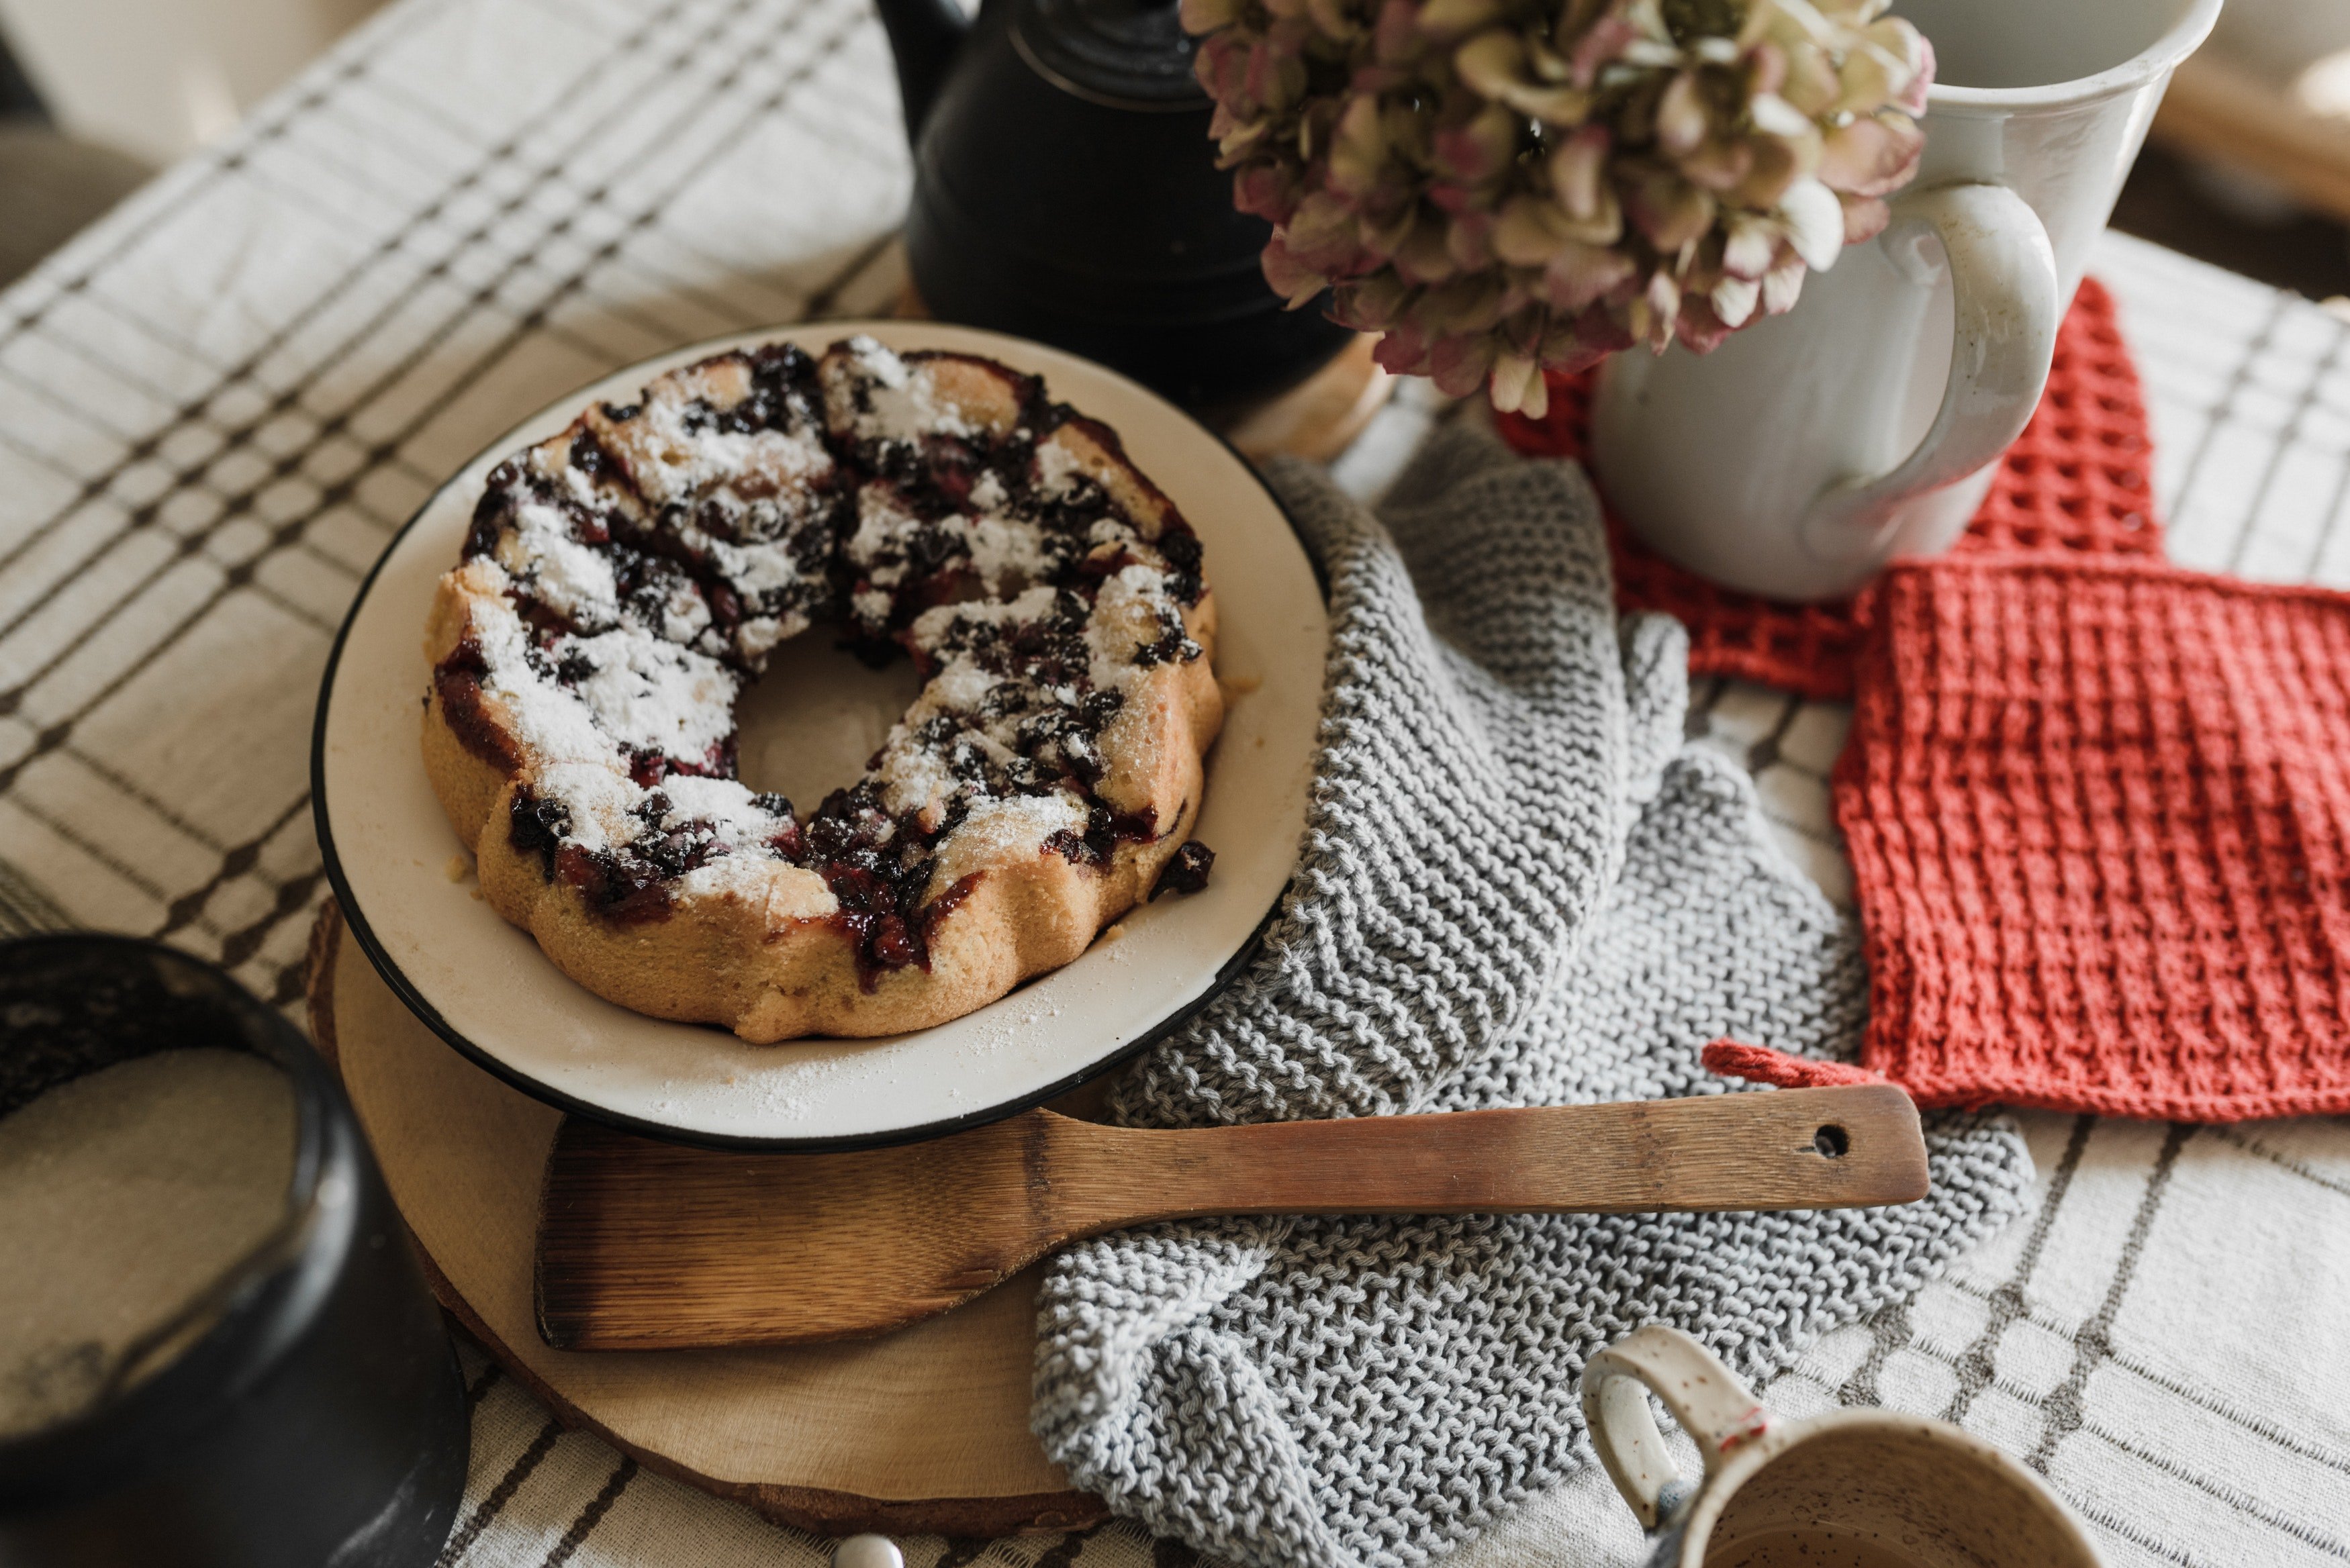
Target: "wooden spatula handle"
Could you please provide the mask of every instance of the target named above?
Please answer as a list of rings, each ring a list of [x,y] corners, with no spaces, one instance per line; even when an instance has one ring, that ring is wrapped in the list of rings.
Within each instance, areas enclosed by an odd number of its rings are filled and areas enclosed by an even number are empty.
[[[1155,1134],[1065,1122],[1052,1128],[1055,1209],[1072,1231],[1155,1219],[1218,1214],[1607,1212],[1851,1207],[1913,1201],[1925,1195],[1929,1182],[1918,1113],[1904,1091],[1892,1085],[1867,1085],[1683,1099],[1255,1126]]]
[[[1648,1102],[1162,1132],[1110,1128],[1038,1110],[923,1144],[812,1156],[724,1153],[660,1144],[573,1119],[557,1134],[543,1193],[536,1288],[542,1332],[557,1347],[620,1349],[796,1343],[884,1332],[966,1301],[1063,1242],[1139,1221],[1220,1214],[1343,1214],[1814,1209],[1914,1201],[1928,1190],[1925,1151],[1915,1108],[1898,1086],[1873,1085]]]

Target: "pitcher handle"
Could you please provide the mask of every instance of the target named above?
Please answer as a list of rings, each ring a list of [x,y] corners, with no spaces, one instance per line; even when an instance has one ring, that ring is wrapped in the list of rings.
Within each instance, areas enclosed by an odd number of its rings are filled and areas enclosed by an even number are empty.
[[[1841,562],[1865,557],[1878,549],[1896,507],[1917,496],[1955,483],[2000,457],[2024,428],[2040,400],[2050,369],[2060,311],[2054,258],[2045,230],[2033,210],[2011,190],[1996,183],[1957,183],[1898,198],[1881,243],[1897,269],[1920,286],[1932,283],[1937,269],[1924,248],[1929,237],[1939,238],[1954,285],[1954,335],[1950,369],[1940,405],[1926,434],[1905,460],[1884,474],[1846,479],[1825,487],[1804,520],[1802,535],[1806,548],[1818,559]]]
[[[1581,1398],[1586,1427],[1602,1465],[1645,1529],[1654,1532],[1679,1511],[1696,1490],[1679,1475],[1648,1405],[1645,1393],[1653,1391],[1700,1449],[1707,1477],[1729,1456],[1772,1428],[1773,1417],[1726,1366],[1694,1338],[1667,1325],[1652,1324],[1623,1338],[1594,1356],[1584,1373]]]

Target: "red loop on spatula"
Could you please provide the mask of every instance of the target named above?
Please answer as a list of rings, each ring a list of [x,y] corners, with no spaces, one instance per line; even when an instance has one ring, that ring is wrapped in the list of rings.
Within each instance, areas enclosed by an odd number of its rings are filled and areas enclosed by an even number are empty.
[[[1984,503],[1953,552],[2041,555],[2055,557],[2162,556],[2150,483],[2152,454],[2137,379],[2116,325],[2111,297],[2095,279],[2085,280],[2060,330],[2046,389],[2031,422],[2002,460]],[[1608,516],[1618,603],[1626,609],[1663,610],[1681,620],[1690,634],[1690,673],[1755,680],[1814,699],[1847,699],[1854,690],[1854,657],[1870,612],[1866,597],[1808,606],[1788,605],[1716,586],[1648,551]],[[1586,373],[1548,379],[1549,409],[1541,420],[1499,415],[1496,428],[1512,447],[1530,456],[1586,459],[1594,378]]]
[[[1705,1045],[1700,1059],[1706,1070],[1719,1075],[1793,1089],[1887,1082],[1882,1074],[1852,1064],[1807,1058],[1724,1038]]]

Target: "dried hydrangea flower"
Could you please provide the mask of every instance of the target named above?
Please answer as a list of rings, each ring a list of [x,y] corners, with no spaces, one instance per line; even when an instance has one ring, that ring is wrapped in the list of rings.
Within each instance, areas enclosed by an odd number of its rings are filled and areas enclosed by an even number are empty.
[[[1216,105],[1212,129],[1239,205],[1276,225],[1262,262],[1269,284],[1298,308],[1330,293],[1330,314],[1349,327],[1382,335],[1378,359],[1394,372],[1427,374],[1455,396],[1485,385],[1496,407],[1539,415],[1547,403],[1543,371],[1577,369],[1638,342],[1659,351],[1676,339],[1702,353],[1747,323],[1793,306],[1805,275],[1886,224],[1886,197],[1915,175],[1933,55],[1924,37],[1876,0],[1182,0],[1183,25],[1203,36],[1195,69]]]

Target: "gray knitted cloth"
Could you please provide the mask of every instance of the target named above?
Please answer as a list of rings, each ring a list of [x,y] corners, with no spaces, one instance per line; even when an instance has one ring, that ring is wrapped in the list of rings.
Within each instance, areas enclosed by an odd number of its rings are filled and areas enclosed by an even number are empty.
[[[1699,1065],[1701,1045],[1721,1035],[1811,1055],[1849,1056],[1865,1015],[1866,981],[1853,930],[1767,839],[1747,777],[1684,739],[1686,639],[1669,618],[1618,618],[1596,499],[1577,469],[1513,457],[1475,421],[1435,438],[1375,520],[1311,468],[1283,466],[1274,478],[1331,580],[1333,629],[1319,757],[1302,865],[1258,961],[1177,1038],[1148,1054],[1121,1083],[1113,1109],[1130,1124],[1180,1126],[1730,1092]],[[1258,1566],[1423,1563],[1587,1459],[1576,1402],[1582,1365],[1608,1341],[1653,1320],[1686,1328],[1752,1379],[1785,1366],[1811,1337],[1910,1295],[1954,1253],[2019,1210],[2031,1171],[2022,1140],[2006,1123],[1955,1116],[1929,1122],[1932,1195],[1905,1209],[1787,1214],[1235,1220],[1157,1225],[1078,1245],[1052,1264],[1041,1300],[1034,1428],[1075,1482],[1156,1531]]]

